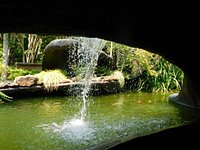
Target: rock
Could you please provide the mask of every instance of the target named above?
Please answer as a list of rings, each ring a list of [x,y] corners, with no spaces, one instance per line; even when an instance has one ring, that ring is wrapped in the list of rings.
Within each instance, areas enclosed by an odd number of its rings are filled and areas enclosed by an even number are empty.
[[[19,86],[32,86],[37,84],[38,79],[39,78],[33,75],[27,75],[25,76],[19,76],[15,78],[14,83],[18,85]]]
[[[103,51],[101,51],[99,56],[97,64],[97,68],[100,67],[106,67],[110,69],[111,70],[116,70],[117,68],[115,61],[112,59],[114,58],[112,58],[107,54]]]
[[[87,50],[87,45],[79,40],[75,39],[57,39],[52,41],[45,47],[44,51],[44,55],[42,61],[42,70],[47,70],[60,69],[66,71],[70,77],[75,77],[76,75],[75,70],[79,62],[79,58],[83,57],[81,56],[83,55],[78,55],[78,51],[79,49],[83,49]],[[97,63],[97,68],[100,67],[106,67],[111,70],[115,70],[117,68],[115,63],[114,61],[109,55],[102,51],[100,51],[99,57]]]
[[[3,81],[5,82],[1,82],[0,85],[0,89],[12,87],[17,87],[19,85],[17,84],[12,81]]]
[[[70,79],[65,79],[65,80],[60,83],[72,83],[74,81]]]
[[[82,45],[80,41],[72,39],[57,39],[52,41],[45,47],[44,52],[44,54],[42,62],[42,70],[51,70],[56,69],[67,70],[68,72],[73,71],[72,68],[77,62],[78,61],[77,56],[77,51]]]

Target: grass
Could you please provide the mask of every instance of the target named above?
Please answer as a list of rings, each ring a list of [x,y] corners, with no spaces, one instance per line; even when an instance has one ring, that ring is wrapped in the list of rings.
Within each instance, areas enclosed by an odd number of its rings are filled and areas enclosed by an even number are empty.
[[[58,85],[62,82],[66,80],[67,78],[61,70],[49,70],[45,71],[42,71],[39,73],[35,75],[39,78],[38,84],[43,84],[46,90],[49,92],[53,91],[58,89]]]

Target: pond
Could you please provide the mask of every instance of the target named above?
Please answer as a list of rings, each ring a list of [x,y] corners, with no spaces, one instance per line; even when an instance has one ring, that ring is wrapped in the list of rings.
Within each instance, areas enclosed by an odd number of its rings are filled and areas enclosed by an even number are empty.
[[[42,149],[57,150],[66,149],[70,150],[95,149],[105,149],[119,142],[122,142],[132,138],[160,131],[169,128],[180,126],[193,120],[198,114],[189,109],[180,108],[168,102],[168,96],[172,93],[152,93],[130,92],[109,95],[88,97],[87,102],[84,109],[83,101],[77,97],[69,96],[63,96],[28,98],[18,99],[10,103],[0,103],[0,147],[7,150],[20,149],[20,150],[27,149]]]

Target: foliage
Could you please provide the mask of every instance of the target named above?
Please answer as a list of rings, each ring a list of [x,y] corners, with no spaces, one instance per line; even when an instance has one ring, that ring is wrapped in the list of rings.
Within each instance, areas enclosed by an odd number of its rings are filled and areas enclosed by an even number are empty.
[[[7,75],[8,69],[8,67],[7,67],[0,62],[0,81],[1,81],[5,80]]]
[[[133,48],[126,45],[121,44],[117,43],[112,42],[114,43],[112,45],[113,49],[112,47],[113,58],[116,63],[116,65],[118,69],[119,70],[123,71],[126,64],[127,60],[128,57],[130,52],[131,52]]]
[[[184,75],[182,70],[176,66],[170,63],[163,58],[160,58],[160,60],[156,65],[156,70],[158,74],[158,76],[152,76],[149,81],[151,83],[152,87],[153,88],[151,88],[153,92],[157,91],[168,92],[166,91],[176,90],[180,90],[183,83],[183,79]]]
[[[40,35],[34,34],[28,34],[28,47],[26,51],[24,53],[24,59],[26,63],[32,63],[36,62],[36,60],[41,53],[42,37]]]
[[[0,62],[2,62],[3,54],[2,55],[3,49],[3,47],[1,43],[0,44]]]
[[[160,91],[165,92],[173,90],[180,90],[183,83],[183,71],[176,66],[166,61],[163,57],[158,55],[139,48],[130,47],[125,45],[109,41],[106,41],[106,44],[103,50],[106,53],[112,58],[116,64],[118,70],[122,72],[126,79],[130,80],[133,79],[134,81],[131,88],[135,90],[151,91],[154,92]],[[22,61],[24,53],[28,48],[28,34],[19,34],[12,33],[10,36],[10,40],[9,45],[10,51],[12,58],[12,62],[9,64],[13,64],[17,61]],[[3,66],[0,62],[0,74],[1,80],[5,79],[6,74],[8,80],[14,80],[15,77],[23,75],[39,73],[37,72],[12,68]],[[37,53],[38,55],[36,62],[41,62],[43,54],[43,50],[46,46],[50,42],[55,39],[60,38],[76,38],[74,37],[65,36],[57,35],[44,35],[40,34],[39,36],[42,38],[41,53]],[[79,66],[72,66],[71,70],[64,71],[65,75],[71,77],[78,76],[82,77],[81,71],[84,69]],[[95,70],[96,76],[105,76],[110,75],[114,72],[106,67],[99,67]],[[2,39],[1,38],[0,49],[0,60],[2,63]],[[50,85],[52,83],[46,83]]]
[[[11,102],[13,98],[14,97],[11,97],[7,95],[0,91],[0,100],[8,102]]]
[[[101,67],[97,67],[95,71],[95,74],[98,76],[107,76],[111,74],[112,73],[114,72],[111,70],[109,70],[111,69],[105,66],[99,66]]]
[[[50,35],[46,34],[44,35],[45,34],[41,35],[42,39],[42,42],[41,49],[45,49],[46,46],[52,41],[56,39],[60,39],[67,38],[66,36],[58,35]]]
[[[18,76],[30,75],[34,75],[35,74],[40,72],[36,70],[30,70],[18,69],[14,67],[8,67],[4,66],[1,62],[0,65],[0,81],[9,80],[13,80]]]
[[[9,33],[9,65],[12,65],[16,63],[17,62],[24,62],[28,61],[33,62],[37,62],[37,63],[41,62],[43,54],[43,50],[49,42],[57,38],[64,38],[67,36],[49,35],[36,34],[18,33]],[[3,38],[1,38],[0,41],[0,61],[2,61],[2,50],[3,44],[2,46],[3,40]]]
[[[62,71],[57,69],[58,70],[49,70],[43,71],[35,75],[39,78],[39,84],[43,84],[45,88],[48,92],[50,92],[54,90],[57,90],[58,88],[58,84],[61,82],[66,80],[67,78]]]
[[[174,90],[180,90],[183,83],[183,72],[181,69],[174,65],[169,62],[162,57],[157,54],[149,52],[145,50],[138,48],[128,47],[128,46],[116,43],[113,43],[112,53],[114,54],[113,57],[116,63],[118,70],[122,71],[126,79],[134,81],[131,86],[130,88],[134,90],[141,91],[139,90],[146,91],[156,92],[159,91],[166,92]],[[106,46],[105,52],[109,52],[110,46],[108,43]]]
[[[162,57],[158,55],[144,50],[138,49],[137,49],[134,54],[135,55],[134,59],[136,59],[139,65],[138,65],[140,69],[140,75],[134,88],[135,90],[139,90],[155,92],[161,91],[162,92],[168,92],[174,90],[180,90],[183,83],[183,72],[181,69],[174,65],[169,62]]]
[[[8,80],[13,80],[17,77],[20,76],[29,75],[33,75],[39,72],[35,70],[27,70],[14,68],[10,67],[8,71],[7,81]]]
[[[10,33],[9,36],[9,65],[13,65],[16,62],[22,62],[23,60],[23,54],[25,45],[24,43],[24,39],[26,38],[25,34],[20,33],[18,34],[14,33]]]

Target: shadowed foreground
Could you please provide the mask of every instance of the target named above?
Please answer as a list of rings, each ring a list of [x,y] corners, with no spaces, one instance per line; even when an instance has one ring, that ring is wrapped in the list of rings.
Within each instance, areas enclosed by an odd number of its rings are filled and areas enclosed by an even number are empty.
[[[136,138],[131,140],[124,143],[119,144],[108,149],[112,150],[119,149],[125,149],[123,148],[129,149],[133,149],[137,148],[144,149],[146,148],[151,149],[163,149],[161,148],[168,149],[172,149],[175,147],[179,148],[180,149],[185,148],[192,149],[196,149],[199,145],[199,136],[200,130],[199,126],[200,124],[196,122],[197,123],[195,123],[191,125],[187,125],[170,129],[164,130],[160,132],[149,135]]]

